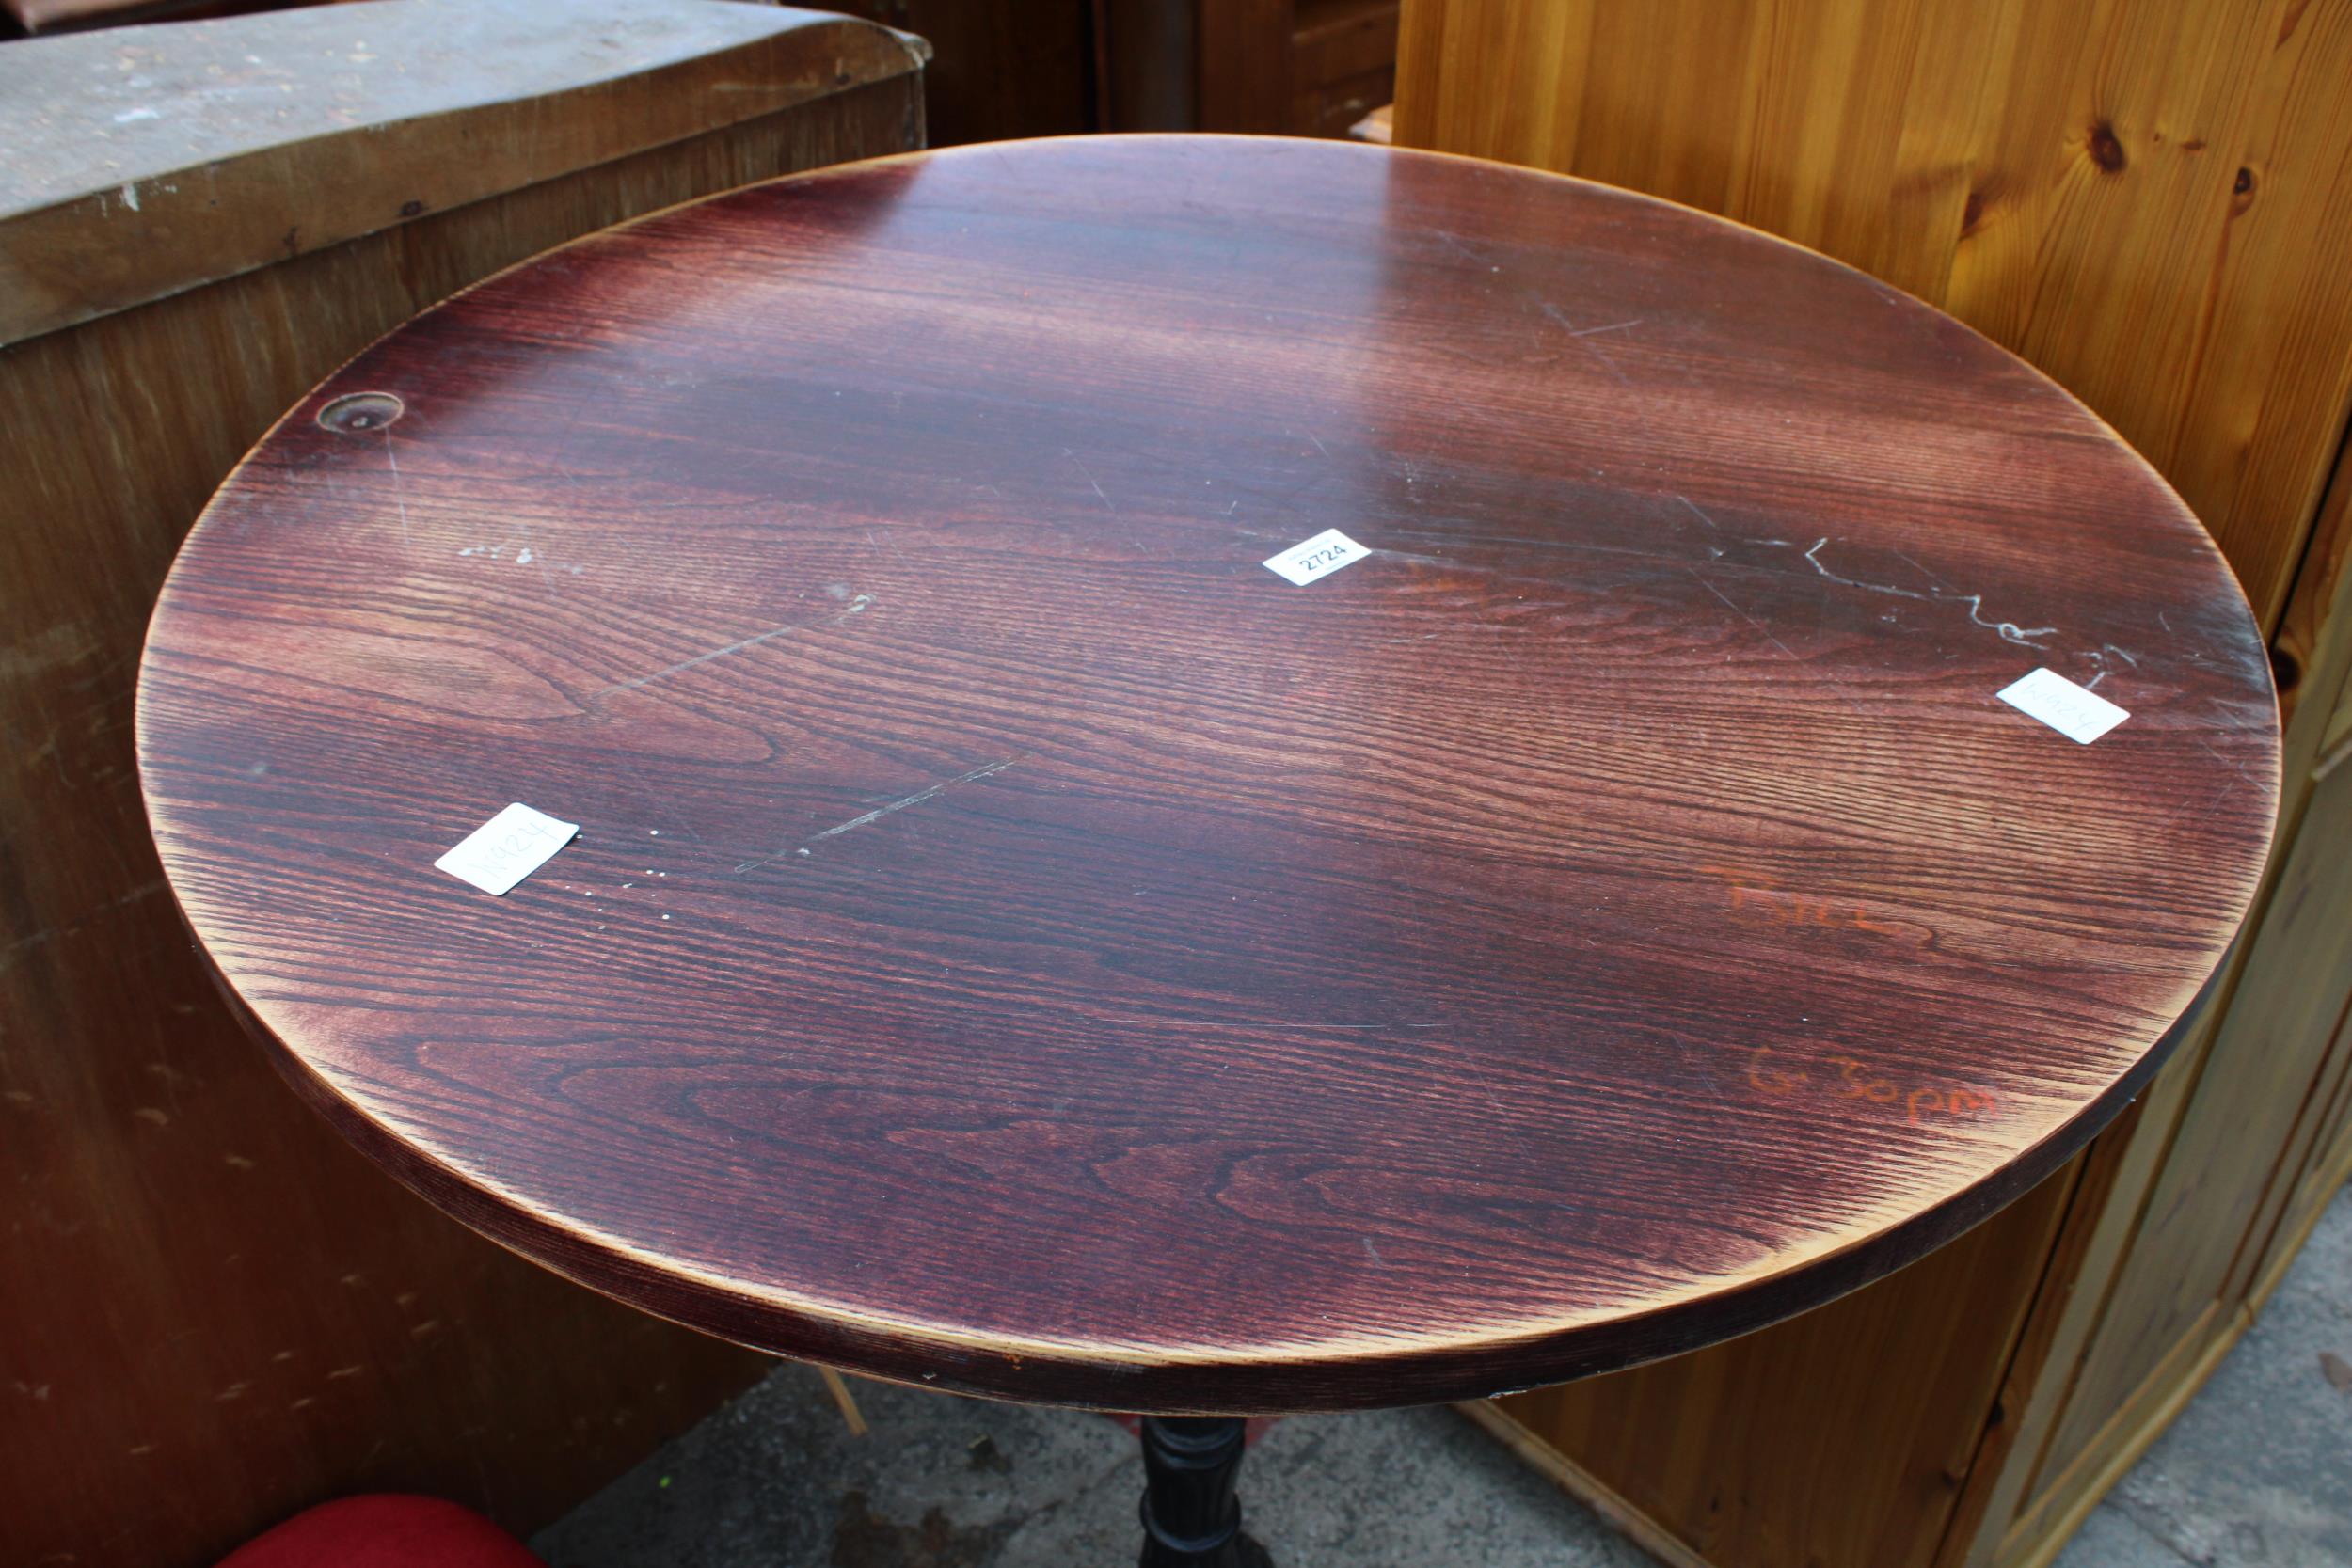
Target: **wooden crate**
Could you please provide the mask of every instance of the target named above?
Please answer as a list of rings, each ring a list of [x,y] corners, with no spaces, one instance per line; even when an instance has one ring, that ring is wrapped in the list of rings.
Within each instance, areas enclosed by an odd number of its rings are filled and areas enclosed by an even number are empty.
[[[1,1562],[199,1565],[299,1506],[351,1490],[418,1489],[466,1500],[523,1529],[556,1514],[760,1370],[761,1359],[604,1302],[478,1239],[393,1184],[296,1101],[216,998],[154,863],[132,759],[131,696],[149,610],[183,534],[216,483],[281,411],[342,361],[424,306],[532,252],[639,213],[770,174],[921,145],[920,44],[870,24],[708,0],[620,0],[586,10],[561,0],[381,2],[0,45],[0,1180],[9,1223],[0,1232]]]
[[[2344,567],[2352,534],[2352,467],[2339,462],[2352,408],[2352,273],[2339,265],[2352,213],[2352,0],[2161,0],[2122,8],[2078,0],[1406,0],[1395,140],[1555,168],[1712,209],[1829,252],[1946,308],[2046,370],[2106,416],[2173,482],[2220,541],[2270,634],[2290,718],[2281,829],[2265,893],[2193,1033],[2148,1094],[2075,1164],[1963,1242],[1837,1304],[1725,1346],[1591,1383],[1504,1401],[1477,1414],[1669,1560],[1752,1568],[2024,1568],[2043,1563],[2234,1342],[2352,1163],[2352,610]]]

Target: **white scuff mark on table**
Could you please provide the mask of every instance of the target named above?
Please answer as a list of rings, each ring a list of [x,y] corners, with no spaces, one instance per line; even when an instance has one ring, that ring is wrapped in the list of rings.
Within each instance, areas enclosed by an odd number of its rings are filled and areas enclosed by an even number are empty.
[[[2104,643],[2099,649],[2088,652],[2083,657],[2098,667],[2097,673],[2087,682],[2083,683],[2085,689],[2093,689],[2113,672],[2108,660],[2109,654],[2119,657],[2134,669],[2139,668],[2139,660],[2130,651],[2111,643]]]
[[[808,847],[868,825],[882,818],[925,802],[953,787],[997,774],[1014,766],[1019,758],[1008,758],[950,778],[815,833],[799,846],[739,864],[735,873],[739,875],[773,863],[788,853],[808,854]]]
[[[2027,628],[2011,622],[1987,620],[1982,613],[1982,594],[1963,594],[1934,587],[1926,592],[1850,578],[1831,571],[1820,559],[1820,552],[1832,542],[1824,535],[1804,553],[1806,560],[1822,578],[1842,586],[1926,603],[1947,603],[1966,606],[1972,623],[1996,632],[2004,641],[2022,646],[2040,648],[2037,639],[2058,634],[2059,628],[2053,626]]]
[[[405,488],[398,467],[389,424],[381,427],[404,544],[414,545],[405,506]]]

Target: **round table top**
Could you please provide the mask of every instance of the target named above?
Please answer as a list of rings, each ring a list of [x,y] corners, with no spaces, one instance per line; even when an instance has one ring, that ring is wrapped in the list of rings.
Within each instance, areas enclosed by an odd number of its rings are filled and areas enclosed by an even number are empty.
[[[1153,1411],[1360,1407],[1497,1392],[1690,1348],[1818,1303],[1921,1254],[2051,1172],[2142,1085],[2239,925],[2265,855],[2277,800],[2277,716],[2262,639],[2211,540],[2152,469],[2070,395],[1967,328],[1855,271],[1731,223],[1613,189],[1471,161],[1340,144],[1142,136],[974,147],[817,172],[666,212],[509,270],[385,338],[296,406],[226,484],[183,549],[154,617],[140,689],[139,747],[156,841],[192,927],[300,1088],[363,1148],[451,1212],[556,1269],[648,1310],[781,1353],[1009,1397]],[[436,859],[512,801],[580,826],[577,838],[501,897],[437,871]],[[2042,668],[2129,713],[2088,744],[1998,697]],[[1335,529],[1348,540],[1301,585],[1263,563]]]

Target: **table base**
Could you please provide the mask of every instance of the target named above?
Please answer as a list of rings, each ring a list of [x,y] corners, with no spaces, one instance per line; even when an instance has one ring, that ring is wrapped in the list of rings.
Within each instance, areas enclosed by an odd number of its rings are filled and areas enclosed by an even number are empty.
[[[1141,1433],[1147,1482],[1140,1508],[1145,1535],[1139,1568],[1273,1568],[1266,1550],[1240,1530],[1241,1511],[1232,1487],[1245,1450],[1246,1422],[1240,1418],[1145,1417]]]

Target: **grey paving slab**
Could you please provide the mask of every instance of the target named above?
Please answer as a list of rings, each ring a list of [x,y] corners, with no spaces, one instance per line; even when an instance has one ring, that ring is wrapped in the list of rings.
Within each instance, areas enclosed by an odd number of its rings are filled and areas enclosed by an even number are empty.
[[[2054,1568],[2137,1568],[2144,1561],[2178,1568],[2352,1568],[2352,1189],[2339,1195],[2259,1318],[2202,1389],[2111,1493]],[[2169,1555],[2159,1558],[2107,1556],[2108,1543],[2123,1539],[2106,1515],[2125,1520]],[[2328,1357],[2343,1364],[2331,1380]]]

